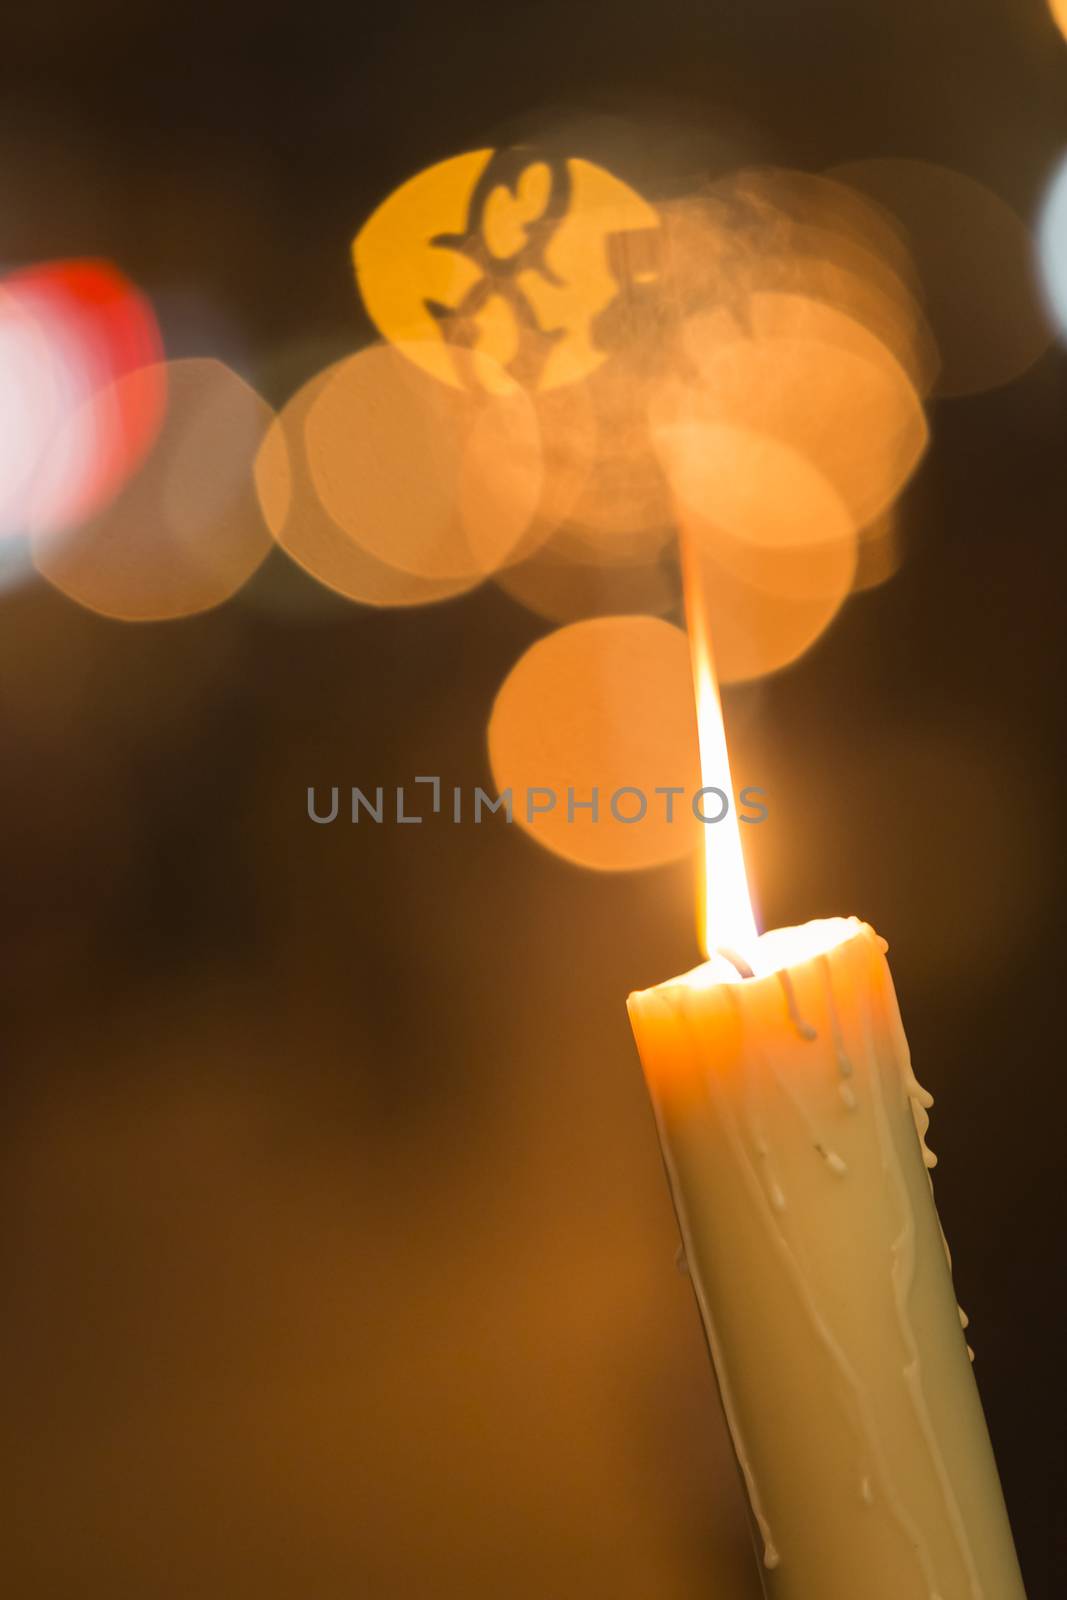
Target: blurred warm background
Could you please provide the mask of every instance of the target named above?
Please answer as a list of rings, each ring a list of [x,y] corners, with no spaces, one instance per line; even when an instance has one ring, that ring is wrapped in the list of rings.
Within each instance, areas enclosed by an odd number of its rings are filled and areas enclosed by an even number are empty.
[[[332,15],[315,7],[185,8],[180,17],[58,0],[7,20],[0,93],[0,358],[36,375],[42,263],[97,261],[120,278],[63,279],[67,322],[111,296],[107,418],[91,394],[64,401],[63,463],[91,457],[76,516],[89,529],[126,471],[144,495],[109,548],[132,549],[157,502],[226,555],[153,615],[134,562],[23,548],[17,461],[39,415],[0,385],[0,678],[6,1298],[1,1346],[8,1453],[6,1567],[17,1596],[488,1600],[751,1600],[757,1591],[740,1495],[687,1281],[623,1000],[696,961],[692,861],[618,873],[584,870],[502,824],[315,828],[306,817],[307,786],[403,784],[419,773],[491,788],[486,726],[502,681],[555,624],[606,608],[680,618],[660,546],[642,526],[594,530],[631,541],[621,577],[559,550],[419,607],[350,599],[272,546],[253,487],[229,504],[226,542],[215,540],[214,485],[334,362],[360,383],[374,331],[357,298],[349,244],[369,216],[410,176],[461,152],[531,141],[589,160],[668,206],[745,168],[797,169],[855,185],[905,228],[907,261],[886,250],[923,311],[893,350],[924,406],[908,415],[889,531],[848,501],[860,552],[791,665],[724,691],[736,775],[768,790],[770,822],[745,837],[765,925],[857,912],[886,935],[919,1076],[935,1094],[936,1188],[1030,1596],[1051,1595],[1059,1462],[1049,1411],[1062,1118],[1059,782],[1066,388],[1063,343],[1067,49],[1046,0],[918,3],[776,0],[615,7],[603,23],[570,7]],[[44,533],[73,514],[53,488],[33,512]],[[774,214],[826,237],[777,190]]]

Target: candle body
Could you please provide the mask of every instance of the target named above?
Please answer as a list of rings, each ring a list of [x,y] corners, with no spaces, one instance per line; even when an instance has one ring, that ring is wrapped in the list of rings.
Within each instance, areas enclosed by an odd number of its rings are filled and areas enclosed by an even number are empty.
[[[701,982],[701,972],[631,997],[629,1008],[656,1114],[689,1268],[758,1534],[766,1593],[780,1600],[1024,1600],[1024,1591],[932,1194],[924,1136],[929,1098],[914,1079],[882,941],[863,924],[841,922],[842,941],[782,970],[736,982]]]

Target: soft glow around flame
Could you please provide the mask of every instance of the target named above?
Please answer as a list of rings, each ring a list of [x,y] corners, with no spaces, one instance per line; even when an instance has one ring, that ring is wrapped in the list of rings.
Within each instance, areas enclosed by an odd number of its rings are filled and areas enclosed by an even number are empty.
[[[722,947],[748,959],[758,937],[748,884],[732,784],[722,705],[714,665],[699,563],[685,535],[681,539],[688,629],[690,639],[696,701],[702,784],[720,791],[729,799],[729,808],[721,820],[704,825],[704,872],[701,935],[706,956]],[[716,815],[718,796],[708,796],[704,815]]]
[[[773,930],[761,935],[744,954],[753,979],[768,977],[825,954],[861,931],[863,924],[856,918],[817,919],[801,926]],[[741,972],[721,949],[702,965],[673,982],[701,990],[723,983],[735,984],[745,981],[749,975]]]
[[[721,948],[699,966],[648,991],[638,991],[630,1000],[640,999],[642,995],[682,988],[696,992],[714,989],[721,985],[738,985],[776,977],[822,956],[863,932],[866,925],[856,917],[844,918],[816,919],[802,925],[769,931],[759,936],[745,954],[744,963],[749,970],[742,971]],[[888,948],[884,940],[878,940],[883,950]]]

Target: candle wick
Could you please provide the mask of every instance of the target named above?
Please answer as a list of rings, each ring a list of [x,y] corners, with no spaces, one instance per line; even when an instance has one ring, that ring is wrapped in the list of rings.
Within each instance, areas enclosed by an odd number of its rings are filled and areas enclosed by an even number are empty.
[[[719,945],[716,952],[732,965],[743,979],[750,979],[754,977],[753,969],[749,964],[740,954],[728,947]]]

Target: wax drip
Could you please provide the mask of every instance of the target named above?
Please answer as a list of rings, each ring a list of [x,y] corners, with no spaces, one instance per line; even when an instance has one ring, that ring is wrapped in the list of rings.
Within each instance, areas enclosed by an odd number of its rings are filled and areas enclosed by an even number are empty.
[[[783,1212],[786,1208],[786,1198],[771,1166],[770,1151],[766,1139],[758,1133],[753,1136],[753,1145],[766,1173],[766,1190],[772,1205],[776,1211]],[[755,1120],[749,1107],[749,1120]],[[750,1098],[746,1092],[746,1108]]]
[[[894,994],[886,997],[884,1015],[893,1043],[893,1054],[903,1079],[918,1137],[924,1165],[930,1170],[937,1165],[937,1156],[925,1142],[930,1123],[928,1112],[934,1103],[934,1098],[919,1082],[913,1070],[909,1046]],[[863,924],[863,930],[876,944],[884,956],[889,945],[867,924]]]
[[[799,1013],[795,991],[790,973],[783,969],[777,975],[785,996],[787,1011],[790,1020],[799,1037],[809,1043],[818,1037],[816,1029],[804,1020]]]
[[[919,1083],[912,1066],[910,1050],[897,1007],[895,1003],[886,1005],[887,1018],[893,1035],[896,1060],[901,1068],[923,1160],[928,1173],[937,1165],[938,1158],[925,1141],[930,1124],[929,1109],[934,1103],[932,1095]],[[952,1273],[952,1258],[950,1248],[935,1207],[938,1229],[950,1273]],[[966,1315],[957,1304],[963,1327],[969,1325]],[[966,1346],[970,1361],[974,1362],[974,1352],[968,1342]]]
[[[829,1170],[838,1176],[846,1176],[848,1169],[847,1164],[842,1157],[833,1150],[829,1150],[820,1142],[815,1142],[815,1149],[825,1162]]]
[[[828,1013],[835,1056],[839,1076],[838,1093],[849,1112],[857,1110],[857,1098],[851,1081],[854,1071],[852,1062],[845,1048],[839,1013],[833,988],[832,972],[828,956],[824,953],[818,958],[823,973]]]
[[[953,1267],[951,1251],[945,1234],[935,1207],[938,1229],[950,1275],[953,1273]],[[957,1301],[957,1310],[960,1321],[961,1329],[965,1332],[970,1324],[970,1318],[961,1305]],[[968,1341],[964,1340],[969,1359],[973,1363],[975,1359],[975,1353]]]
[[[957,1302],[957,1309],[961,1326],[961,1330],[965,1331],[969,1327],[970,1321],[969,1316]],[[969,1343],[965,1339],[965,1344],[969,1360],[973,1365],[975,1358],[975,1352]]]
[[[934,1600],[930,1562],[922,1538],[893,1490],[891,1476],[874,1417],[859,1378],[816,1303],[797,1256],[778,1219],[764,1211],[772,1246],[779,1254],[812,1330],[837,1372],[850,1403],[854,1427],[867,1450],[885,1490],[886,1504],[915,1555],[930,1587],[930,1600]],[[765,1543],[764,1564],[771,1569],[779,1564],[779,1553],[768,1544],[770,1532],[757,1492],[754,1476],[728,1390],[722,1389],[724,1409],[754,1513]],[[720,1096],[712,1075],[708,1075],[709,1090],[717,1098],[725,1132],[738,1160],[740,1173],[757,1198],[774,1207],[764,1190],[738,1130],[729,1103]],[[694,1278],[721,1387],[724,1375],[707,1305],[700,1291],[698,1277]],[[687,995],[680,1002],[681,1018],[689,1034],[694,1052],[699,1053],[700,1041]],[[737,994],[730,995],[743,1029],[743,1014]],[[777,1074],[773,1074],[780,1090],[785,1088]],[[765,1052],[758,1050],[761,1059],[766,1062]]]
[[[892,1247],[894,1299],[901,1339],[908,1357],[903,1372],[919,1428],[925,1440],[931,1464],[940,1486],[949,1523],[952,1528],[972,1600],[985,1600],[967,1531],[931,1419],[923,1385],[920,1351],[907,1308],[915,1265],[915,1217],[891,1130],[876,1042],[874,1007],[877,1003],[892,1042],[892,1059],[914,1111],[917,1102],[924,1115],[933,1098],[919,1084],[911,1068],[910,1053],[883,963],[874,1002],[867,1000],[861,1007],[862,1026],[873,1067],[871,1074],[872,1100],[883,1157],[897,1194],[902,1217],[901,1230]],[[915,1118],[926,1167],[931,1165],[922,1135],[925,1130]],[[941,1237],[948,1257],[947,1242],[941,1229]],[[938,1599],[931,1583],[931,1600]]]
[[[772,1160],[770,1147],[763,1131],[762,1096],[756,1093],[757,1086],[752,1073],[745,1073],[743,1080],[743,1103],[747,1119],[753,1130],[753,1145],[760,1162],[762,1177],[767,1195],[774,1210],[782,1214],[786,1208],[786,1198]],[[737,1017],[739,1029],[744,1030],[743,1011],[739,997],[734,992],[731,996],[731,1002]]]
[[[794,1074],[779,1074],[773,1058],[763,1056],[781,1093],[790,1101],[806,1128],[812,1145],[829,1170],[836,1176],[844,1176],[847,1172],[847,1164],[838,1153],[827,1148],[814,1117],[799,1092]],[[791,976],[786,970],[777,974],[785,992],[790,1019],[799,1036],[809,1042],[818,1038],[817,1030],[800,1017]]]
[[[780,1559],[741,1427],[716,1326],[698,1272],[691,1276],[712,1358],[724,1413],[749,1502],[763,1545],[763,1564],[769,1571],[779,1566]],[[689,1034],[694,1051],[699,1052],[699,1038],[690,1007],[689,995],[682,995],[678,1011],[683,1027]],[[664,1153],[675,1196],[676,1207],[683,1234],[683,1249],[686,1236],[686,1223],[681,1197],[668,1148],[664,1144]],[[745,1161],[742,1147],[742,1171],[751,1170],[751,1164]],[[731,1143],[739,1143],[731,1126],[729,1133]],[[716,1093],[709,1074],[709,1088]]]
[[[791,1268],[810,1320],[852,1398],[860,1438],[875,1469],[887,1510],[897,1523],[915,1555],[928,1588],[928,1600],[936,1600],[936,1576],[928,1548],[896,1489],[888,1461],[881,1445],[879,1431],[862,1386],[828,1324],[823,1321],[803,1279],[803,1273],[792,1246],[778,1227],[780,1246]],[[801,1038],[816,1037],[816,1030],[806,1028],[799,1015],[789,973],[781,973],[791,1020]],[[771,1071],[780,1089],[811,1128],[810,1116],[797,1098],[793,1075],[780,1076],[771,1065]],[[868,1031],[868,1048],[863,1058],[869,1064],[870,1075],[874,1076],[878,1069],[872,1052],[873,1044]],[[812,1131],[812,1140],[818,1149],[820,1142]],[[766,1053],[760,1049],[760,1054],[766,1061]]]

